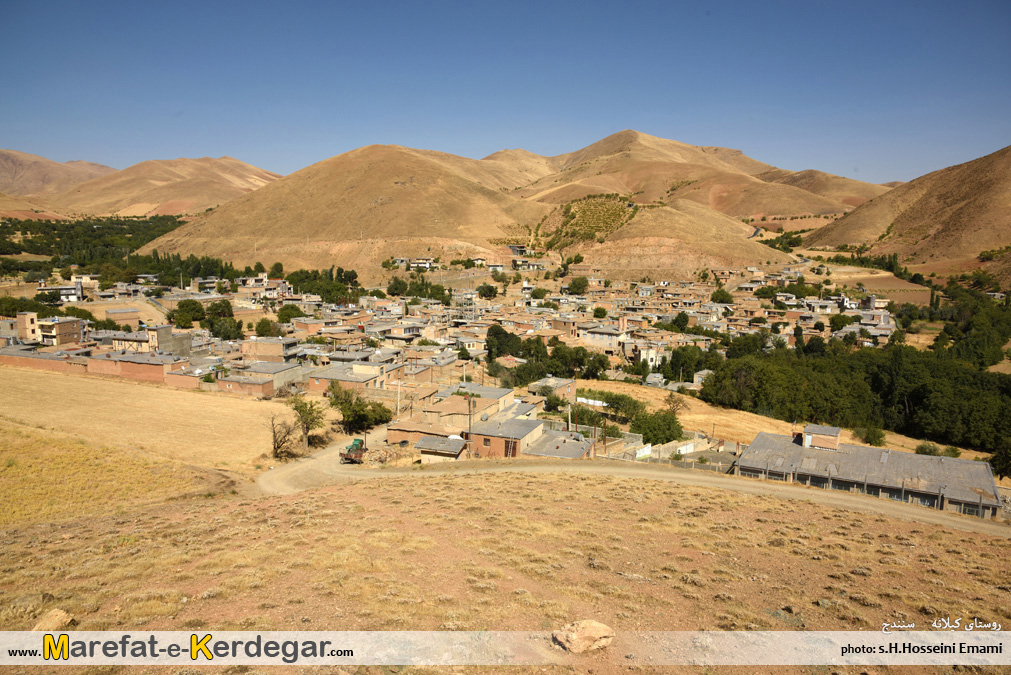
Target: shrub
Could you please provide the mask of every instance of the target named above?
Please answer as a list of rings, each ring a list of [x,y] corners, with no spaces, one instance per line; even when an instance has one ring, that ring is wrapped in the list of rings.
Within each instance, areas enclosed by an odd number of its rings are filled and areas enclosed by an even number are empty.
[[[916,454],[924,455],[937,456],[941,454],[941,448],[935,443],[927,441],[916,446],[915,450]]]
[[[866,443],[873,446],[883,446],[885,442],[885,435],[882,429],[875,427],[867,427],[867,428],[859,430],[857,435]]]

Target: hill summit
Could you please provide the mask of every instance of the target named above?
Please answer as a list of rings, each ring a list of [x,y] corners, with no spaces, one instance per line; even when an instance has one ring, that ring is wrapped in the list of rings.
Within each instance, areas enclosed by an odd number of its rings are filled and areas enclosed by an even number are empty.
[[[242,264],[268,259],[299,267],[352,266],[363,269],[392,256],[501,257],[506,243],[525,244],[561,257],[581,253],[592,263],[638,277],[662,270],[684,272],[710,265],[786,259],[785,255],[761,245],[743,219],[775,214],[833,217],[885,188],[822,174],[820,181],[786,180],[792,175],[733,149],[691,145],[626,129],[572,153],[549,157],[518,149],[503,150],[478,160],[433,151],[383,145],[363,147],[314,164],[226,204],[150,244],[146,250],[214,255]],[[772,171],[776,180],[761,178]]]

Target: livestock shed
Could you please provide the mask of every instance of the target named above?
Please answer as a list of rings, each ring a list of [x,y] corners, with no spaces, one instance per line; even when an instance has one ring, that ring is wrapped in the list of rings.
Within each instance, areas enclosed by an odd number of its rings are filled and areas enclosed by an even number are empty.
[[[1001,501],[989,463],[945,457],[913,454],[878,448],[838,443],[836,449],[806,444],[808,438],[831,436],[833,428],[820,427],[792,436],[760,432],[737,460],[734,472],[742,476],[800,483],[811,486],[858,493],[981,517],[995,516],[1001,508]]]

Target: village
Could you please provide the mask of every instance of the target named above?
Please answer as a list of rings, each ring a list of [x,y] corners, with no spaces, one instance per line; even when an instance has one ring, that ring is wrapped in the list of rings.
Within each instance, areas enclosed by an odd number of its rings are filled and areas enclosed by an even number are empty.
[[[568,275],[556,280],[524,247],[512,246],[505,262],[471,259],[469,266],[503,280],[506,269],[511,276],[501,291],[487,283],[452,289],[452,306],[426,298],[359,293],[352,303],[330,304],[264,272],[225,283],[218,278],[194,278],[184,287],[159,287],[153,274],[102,288],[98,275],[74,274],[67,285],[39,284],[39,293],[59,294],[60,302],[96,309],[109,304],[104,316],[121,330],[95,329],[89,320],[68,316],[41,318],[31,311],[0,319],[0,365],[140,381],[181,389],[213,391],[264,400],[302,394],[319,401],[343,389],[392,409],[390,424],[365,433],[365,455],[374,463],[404,457],[423,463],[496,458],[596,459],[667,464],[865,494],[984,518],[997,516],[1004,505],[988,463],[840,443],[840,428],[807,424],[786,435],[761,432],[750,442],[728,445],[704,429],[686,431],[682,438],[652,445],[628,429],[603,430],[570,420],[574,403],[602,411],[607,404],[580,390],[576,380],[551,374],[510,389],[489,374],[489,362],[506,371],[527,362],[516,355],[488,354],[489,330],[588,352],[604,366],[598,377],[694,396],[712,371],[705,369],[665,377],[660,368],[676,349],[691,345],[707,353],[727,351],[717,337],[755,335],[782,348],[837,338],[852,346],[884,346],[897,328],[886,297],[835,290],[799,298],[785,289],[805,284],[804,272],[827,280],[831,269],[806,260],[772,269],[760,266],[703,270],[693,279],[613,281],[583,261],[566,264]],[[222,309],[250,329],[269,316],[270,334],[229,341],[197,326],[188,329],[150,320],[152,308],[170,317],[185,304]],[[392,265],[416,276],[440,268],[436,258],[394,259]],[[287,321],[274,323],[283,308]]]

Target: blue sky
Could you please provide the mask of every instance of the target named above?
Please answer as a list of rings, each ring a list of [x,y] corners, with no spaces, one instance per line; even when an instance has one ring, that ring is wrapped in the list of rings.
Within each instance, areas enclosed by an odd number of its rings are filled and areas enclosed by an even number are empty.
[[[0,146],[59,160],[84,159],[120,168],[148,159],[229,155],[283,174],[363,145],[385,143],[440,150],[477,158],[510,146],[550,155],[574,151],[625,127],[694,144],[734,147],[761,161],[794,170],[815,168],[872,182],[906,179],[990,153],[1011,143],[1011,2],[830,2],[769,2],[483,3],[417,2],[350,3],[336,2],[29,2],[0,4],[4,38],[0,43]]]

